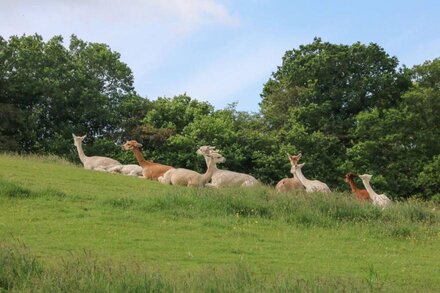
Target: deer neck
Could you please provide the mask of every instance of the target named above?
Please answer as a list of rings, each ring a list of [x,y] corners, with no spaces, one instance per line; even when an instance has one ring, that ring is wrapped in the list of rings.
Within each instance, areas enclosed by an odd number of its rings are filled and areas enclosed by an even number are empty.
[[[351,177],[349,180],[348,178],[348,184],[350,185],[352,192],[357,192],[355,191],[359,190],[354,181]]]
[[[205,159],[207,163],[207,168],[206,172],[202,175],[202,181],[203,185],[209,182],[211,179],[214,172],[214,168],[216,165],[216,164],[212,158],[209,158],[205,157]]]
[[[212,165],[213,173],[218,170],[218,169],[215,162],[211,159],[209,157],[205,156],[204,158],[205,158],[206,165],[209,166],[211,161],[212,161]]]
[[[139,148],[133,148],[132,150],[140,166],[147,164],[147,162],[144,158]]]
[[[376,193],[372,188],[368,180],[362,179],[362,181],[367,191],[370,196],[376,194]]]
[[[81,143],[77,143],[76,146],[80,160],[83,163],[83,165],[88,157],[85,154],[83,150],[82,143],[81,141]]]
[[[303,183],[307,183],[309,181],[303,174],[301,169],[296,169],[293,175],[297,177],[301,182],[301,184],[302,182],[304,186],[305,184]]]

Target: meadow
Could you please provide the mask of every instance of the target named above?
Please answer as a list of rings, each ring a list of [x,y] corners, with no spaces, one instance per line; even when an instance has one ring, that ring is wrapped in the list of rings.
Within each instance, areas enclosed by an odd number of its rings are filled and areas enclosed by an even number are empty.
[[[1,154],[0,159],[0,291],[67,292],[118,292],[125,291],[186,292],[215,291],[266,292],[270,291],[299,292],[381,292],[440,292],[440,208],[438,204],[413,199],[395,202],[392,207],[382,210],[369,204],[360,203],[349,193],[315,194],[293,193],[285,195],[277,194],[272,187],[221,189],[175,187],[137,178],[87,170],[56,157],[46,156],[24,156]]]

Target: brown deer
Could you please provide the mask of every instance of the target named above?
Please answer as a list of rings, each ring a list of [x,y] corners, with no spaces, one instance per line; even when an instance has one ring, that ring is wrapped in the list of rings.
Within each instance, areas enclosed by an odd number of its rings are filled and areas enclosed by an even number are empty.
[[[140,148],[143,146],[135,140],[129,140],[121,147],[125,150],[132,150],[139,164],[142,168],[142,173],[144,178],[152,180],[158,180],[158,177],[162,176],[167,171],[174,168],[170,166],[157,163],[149,160],[145,160],[140,150]]]
[[[355,194],[357,199],[361,201],[370,201],[370,198],[367,190],[365,189],[359,189],[354,181],[354,177],[358,175],[351,173],[353,172],[350,172],[345,175],[344,181],[351,187],[351,191]]]
[[[304,186],[298,178],[293,173],[293,178],[285,178],[279,181],[276,186],[275,189],[279,192],[289,192],[293,190],[304,190]],[[300,153],[297,155],[291,155],[287,153],[291,166],[295,166],[298,162],[302,155]]]

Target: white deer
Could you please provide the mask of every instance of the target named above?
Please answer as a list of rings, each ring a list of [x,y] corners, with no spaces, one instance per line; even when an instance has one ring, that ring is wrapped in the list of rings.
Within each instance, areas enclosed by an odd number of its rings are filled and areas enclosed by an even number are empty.
[[[135,176],[139,177],[143,176],[143,169],[141,166],[134,164],[127,164],[123,165],[112,167],[108,169],[109,172],[113,172],[118,173],[129,176]]]
[[[300,164],[298,164],[291,167],[291,173],[298,178],[305,188],[307,193],[316,192],[331,192],[330,188],[324,183],[320,181],[316,180],[310,180],[306,178],[303,174],[301,169],[306,164],[304,163]]]
[[[304,190],[304,186],[298,178],[293,173],[293,178],[285,178],[279,181],[276,186],[275,189],[279,192],[289,192],[293,190]],[[298,155],[291,155],[287,153],[288,158],[291,164],[291,166],[296,166],[298,162],[302,155],[300,152]]]
[[[235,172],[227,170],[218,169],[215,161],[212,168],[213,170],[213,174],[211,179],[211,183],[206,184],[207,187],[213,187],[217,188],[222,187],[249,187],[259,185],[259,181],[252,176],[244,173]],[[215,147],[209,146],[201,146],[198,151],[202,154],[208,154],[211,152],[218,152]],[[205,156],[206,163],[208,164],[209,157]],[[225,158],[223,161],[218,163],[225,162]]]
[[[159,177],[158,181],[164,184],[178,185],[192,187],[202,187],[210,181],[213,173],[213,167],[216,163],[220,163],[224,161],[224,157],[218,153],[214,151],[206,154],[201,152],[200,149],[196,151],[198,155],[203,155],[207,163],[207,169],[205,173],[201,174],[195,171],[183,168],[171,169],[167,171],[164,175]]]
[[[77,149],[79,157],[85,169],[110,172],[117,170],[115,169],[122,168],[122,164],[116,160],[106,157],[99,156],[95,156],[89,157],[85,155],[82,146],[82,142],[87,135],[82,136],[82,137],[72,134],[74,140],[74,144]]]
[[[372,188],[370,184],[370,181],[372,177],[372,175],[368,174],[362,174],[364,175],[359,175],[368,193],[371,200],[372,200],[374,206],[375,205],[384,208],[392,204],[392,201],[384,194],[377,194]]]

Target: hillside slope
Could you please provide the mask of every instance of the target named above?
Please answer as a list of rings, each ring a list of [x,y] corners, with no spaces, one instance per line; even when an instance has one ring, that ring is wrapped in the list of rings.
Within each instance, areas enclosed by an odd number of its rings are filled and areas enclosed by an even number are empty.
[[[183,284],[195,284],[195,274],[210,283],[201,289],[213,288],[229,290],[241,289],[233,284],[246,282],[248,291],[291,288],[310,290],[317,286],[325,291],[344,288],[348,290],[435,291],[440,289],[438,278],[440,258],[440,216],[437,207],[415,201],[395,204],[392,208],[382,211],[370,205],[358,203],[349,194],[315,195],[293,194],[286,196],[277,194],[270,188],[210,190],[167,186],[137,178],[86,170],[56,158],[28,156],[0,155],[0,241],[1,257],[5,257],[5,251],[21,251],[22,242],[26,245],[29,254],[52,274],[59,274],[64,262],[84,256],[112,262],[116,268],[124,267],[134,275],[145,270],[161,273],[172,290],[185,288]],[[20,288],[27,288],[29,280],[23,279],[21,283],[0,270],[0,288],[6,284]],[[238,266],[238,271],[249,271],[249,275],[242,277],[215,274],[220,270],[234,271]],[[278,285],[287,280],[296,280],[285,288]],[[203,276],[212,274],[218,277],[215,281]],[[4,266],[13,264],[2,259]],[[227,282],[231,287],[222,287]]]

